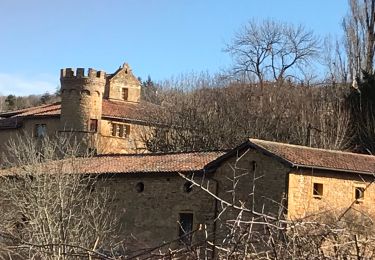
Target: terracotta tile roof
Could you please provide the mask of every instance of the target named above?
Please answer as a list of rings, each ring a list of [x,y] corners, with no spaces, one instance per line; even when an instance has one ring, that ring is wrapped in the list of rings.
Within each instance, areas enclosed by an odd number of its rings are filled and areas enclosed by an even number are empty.
[[[95,157],[86,159],[85,163],[82,164],[84,172],[93,173],[141,173],[164,172],[183,172],[204,170],[205,165],[221,156],[225,152],[193,152],[191,153],[154,154],[128,155],[108,155]]]
[[[87,158],[78,158],[73,161],[65,160],[56,161],[38,166],[46,167],[48,172],[56,172],[56,169],[63,169],[62,171],[67,173],[98,174],[112,173],[119,174],[142,173],[165,173],[186,172],[203,170],[207,164],[224,154],[224,152],[217,151],[215,152],[196,152],[186,153],[156,154],[118,155],[106,155]],[[11,174],[16,171],[19,172],[20,168],[12,168],[0,170],[0,174]],[[27,171],[27,166],[21,168],[25,171]]]
[[[154,115],[162,108],[159,106],[148,102],[132,103],[119,102],[108,100],[103,100],[102,111],[102,115],[109,117],[114,117],[131,120],[148,121],[146,122],[153,121]]]
[[[343,171],[361,173],[371,174],[375,173],[375,156],[340,151],[332,150],[328,150],[308,147],[275,142],[254,139],[250,139],[250,146],[263,150],[270,154],[280,158],[285,161],[289,162],[293,166],[313,168],[322,168]]]
[[[46,115],[59,115],[60,113],[60,103],[54,103],[52,104],[48,104],[40,106],[23,109],[8,112],[4,112],[0,113],[0,117],[8,118],[15,117],[37,116],[48,114]]]
[[[154,122],[153,117],[161,108],[160,106],[156,105],[146,102],[134,103],[120,102],[112,101],[104,99],[102,107],[102,116],[104,117],[115,118],[132,121]],[[0,129],[9,128],[16,128],[12,126],[15,121],[21,122],[20,118],[35,117],[60,116],[61,112],[61,103],[60,102],[51,104],[34,107],[25,109],[8,112],[0,113]],[[18,118],[17,120],[13,118]]]
[[[60,103],[53,103],[55,104],[51,104],[43,106],[33,108],[19,114],[17,116],[21,117],[34,116],[40,116],[53,115],[57,116],[60,115],[61,111],[61,107]]]

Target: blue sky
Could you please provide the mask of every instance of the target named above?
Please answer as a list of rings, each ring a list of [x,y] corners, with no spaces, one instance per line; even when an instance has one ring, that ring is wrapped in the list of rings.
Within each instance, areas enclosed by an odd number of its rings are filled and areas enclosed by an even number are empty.
[[[136,75],[145,78],[149,75],[156,80],[162,80],[184,73],[205,71],[216,72],[229,66],[231,61],[227,54],[222,51],[237,30],[250,19],[260,20],[270,18],[281,21],[304,25],[321,36],[330,35],[341,35],[341,20],[348,10],[347,0],[235,0],[229,1],[211,0],[84,0],[0,0],[0,93],[6,95],[11,93],[16,95],[39,94],[49,91],[53,93],[59,84],[59,69],[65,67],[91,67],[104,70],[109,73],[113,72],[125,61],[129,63]]]

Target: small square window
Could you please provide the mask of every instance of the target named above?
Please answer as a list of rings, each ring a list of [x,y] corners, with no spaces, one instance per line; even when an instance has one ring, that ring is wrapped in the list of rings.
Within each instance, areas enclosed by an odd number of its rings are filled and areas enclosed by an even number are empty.
[[[365,188],[363,187],[355,187],[355,200],[358,201],[363,201],[364,197]]]
[[[317,198],[321,198],[323,195],[323,184],[321,183],[314,183],[313,186],[313,197]]]
[[[44,138],[47,134],[47,129],[46,124],[36,124],[35,127],[35,137],[38,138]]]
[[[128,88],[122,88],[121,92],[122,100],[127,101],[128,99]]]
[[[92,132],[97,132],[98,124],[98,120],[96,119],[90,119],[89,126],[89,131]]]

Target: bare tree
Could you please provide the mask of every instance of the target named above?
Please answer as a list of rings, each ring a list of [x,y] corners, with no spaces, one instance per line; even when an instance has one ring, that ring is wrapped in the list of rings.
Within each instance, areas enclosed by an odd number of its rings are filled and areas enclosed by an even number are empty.
[[[260,23],[251,21],[235,34],[233,41],[226,47],[225,51],[229,53],[234,59],[234,73],[244,74],[250,76],[255,75],[261,85],[266,80],[274,80],[282,83],[287,78],[297,76],[297,71],[308,65],[317,54],[318,42],[312,31],[307,30],[301,25],[295,26],[270,20],[266,20]],[[287,73],[294,70],[295,74]]]
[[[324,40],[324,52],[322,56],[323,61],[323,65],[327,68],[327,75],[325,76],[326,80],[329,84],[344,84],[348,83],[349,79],[349,69],[346,55],[344,47],[342,43],[338,39],[334,39],[331,37],[326,37]]]
[[[349,0],[350,11],[343,20],[343,27],[345,35],[346,50],[351,74],[353,79],[356,77],[362,77],[361,71],[364,70],[372,74],[373,68],[375,45],[375,0]]]
[[[54,141],[46,138],[38,142],[26,136],[10,142],[11,160],[1,172],[0,186],[0,202],[2,206],[0,226],[0,244],[8,254],[2,257],[19,256],[24,259],[116,259],[110,254],[119,240],[115,234],[119,226],[117,218],[107,206],[111,204],[113,196],[104,188],[103,181],[96,176],[84,176],[76,172],[80,164],[80,159],[76,157],[79,147],[70,145],[66,139],[60,138]]]
[[[213,82],[209,79],[196,79],[188,77],[187,83],[176,80],[166,85],[161,84],[158,94],[163,108],[151,120],[155,122],[164,122],[163,127],[158,127],[143,137],[149,150],[154,151],[188,151],[195,150],[228,149],[234,147],[250,137],[331,149],[344,149],[348,148],[349,122],[349,114],[343,107],[344,99],[347,89],[340,84],[323,86],[308,86],[289,83],[275,88],[273,83],[265,83],[262,89],[256,84],[249,84],[230,82]],[[173,89],[171,85],[179,86]]]

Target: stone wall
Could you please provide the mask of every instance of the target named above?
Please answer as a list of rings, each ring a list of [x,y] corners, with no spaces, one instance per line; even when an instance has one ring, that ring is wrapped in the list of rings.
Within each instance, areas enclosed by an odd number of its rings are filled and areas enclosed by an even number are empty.
[[[24,120],[23,124],[21,128],[13,129],[6,129],[0,130],[0,163],[4,162],[4,155],[7,154],[7,146],[10,140],[17,140],[27,135],[30,137],[35,138],[35,129],[37,124],[46,124],[47,135],[52,136],[56,136],[59,126],[60,121],[58,117],[50,117],[48,118],[31,118]]]
[[[121,226],[119,229],[121,236],[127,243],[129,250],[143,249],[157,246],[167,242],[173,242],[161,248],[164,250],[170,247],[175,247],[179,245],[179,213],[192,213],[194,217],[193,220],[193,230],[200,230],[195,232],[192,238],[194,243],[204,239],[204,226],[207,225],[206,231],[212,235],[212,224],[215,214],[215,202],[213,198],[195,186],[190,192],[184,192],[184,185],[186,181],[175,173],[159,174],[155,173],[133,175],[129,174],[122,176],[118,174],[105,180],[105,184],[110,187],[110,191],[114,193],[116,198],[112,208],[117,212],[121,220]],[[143,182],[144,188],[143,192],[138,192],[136,185]]]
[[[215,239],[218,244],[229,231],[226,226],[226,221],[235,219],[240,211],[228,208],[214,224],[213,220],[218,217],[222,210],[221,203],[215,200],[213,196],[202,190],[198,187],[194,187],[190,193],[186,193],[183,188],[186,180],[176,174],[127,174],[122,177],[118,174],[106,180],[107,184],[116,195],[115,211],[120,213],[122,226],[121,231],[122,237],[127,240],[131,250],[156,246],[168,241],[176,240],[178,236],[179,224],[178,226],[179,213],[189,212],[194,214],[194,229],[202,228],[202,232],[198,230],[193,237],[193,244],[205,239],[203,231],[205,226],[210,240]],[[210,192],[231,203],[234,195],[236,205],[241,205],[240,200],[248,210],[253,208],[257,211],[274,216],[278,215],[285,196],[286,186],[286,178],[289,168],[277,161],[255,150],[247,150],[240,158],[234,157],[224,162],[215,173],[206,173],[203,183],[201,177],[193,177],[196,182],[208,188]],[[139,193],[136,189],[136,185],[141,182],[144,184],[144,191]],[[233,183],[230,179],[236,176],[237,185],[233,191]],[[243,218],[249,218],[253,215],[243,213]],[[178,242],[173,242],[170,247],[178,246]],[[256,163],[255,172],[253,169],[254,161]],[[216,230],[216,237],[211,235]]]
[[[67,137],[76,143],[81,143],[89,144],[89,147],[95,148],[99,154],[124,153],[143,153],[147,152],[144,141],[144,138],[149,130],[149,127],[146,126],[120,122],[121,121],[99,120],[102,122],[98,126],[98,133],[80,132],[70,133],[72,132],[60,132],[60,121],[59,117],[49,117],[45,118],[28,118],[23,121],[22,127],[15,129],[8,129],[0,130],[0,155],[6,152],[9,140],[13,139],[15,140],[25,135],[35,138],[35,130],[37,124],[45,124],[46,126],[48,136],[53,138],[60,135],[63,137]],[[130,132],[129,136],[123,138],[111,136],[111,122],[122,124],[130,125]],[[0,156],[0,163],[3,162],[4,157]],[[81,150],[85,150],[84,146]]]
[[[333,216],[332,214],[340,214],[351,206],[359,212],[363,212],[374,216],[375,210],[373,203],[375,200],[375,186],[371,184],[375,177],[368,175],[361,175],[353,173],[336,172],[330,171],[325,171],[314,169],[301,169],[292,171],[289,175],[289,179],[288,214],[288,218],[292,219],[301,218],[317,215],[317,213],[327,214]],[[313,194],[313,188],[315,182],[323,185],[323,193],[320,197]],[[355,191],[356,187],[365,188],[363,200],[355,201]]]
[[[119,153],[143,153],[147,152],[144,140],[145,137],[150,128],[147,126],[140,125],[109,120],[105,120],[101,120],[101,125],[100,132],[101,134],[98,146],[98,152],[102,154]],[[112,123],[121,124],[129,126],[130,131],[128,136],[124,137],[120,137],[112,136]]]
[[[250,209],[254,208],[258,212],[263,212],[274,216],[278,214],[281,205],[286,195],[286,178],[289,168],[275,159],[265,155],[256,150],[250,148],[237,156],[228,160],[216,171],[215,176],[219,183],[219,195],[231,202],[233,195],[237,204],[241,201],[245,207]],[[234,185],[233,178],[237,184],[234,189]],[[227,191],[234,191],[229,193]]]

